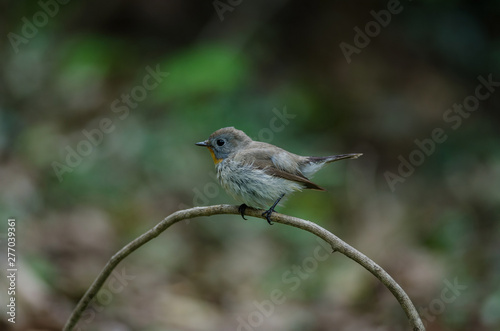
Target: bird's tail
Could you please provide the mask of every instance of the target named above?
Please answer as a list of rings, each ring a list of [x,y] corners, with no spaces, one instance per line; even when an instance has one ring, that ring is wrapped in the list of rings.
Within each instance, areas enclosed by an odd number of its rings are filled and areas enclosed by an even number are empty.
[[[328,163],[337,161],[345,159],[355,159],[363,155],[362,153],[355,153],[351,154],[345,154],[337,155],[322,157],[310,157],[307,159],[311,162],[316,163]]]
[[[332,162],[345,159],[354,159],[359,157],[363,154],[359,153],[353,154],[346,154],[330,156],[322,157],[307,157],[307,161],[301,167],[301,172],[307,177],[311,176],[319,170],[326,164]]]

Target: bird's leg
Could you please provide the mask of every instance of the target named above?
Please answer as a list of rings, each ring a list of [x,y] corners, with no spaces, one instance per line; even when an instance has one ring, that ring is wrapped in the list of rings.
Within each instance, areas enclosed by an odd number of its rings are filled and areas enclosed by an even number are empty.
[[[245,215],[245,210],[246,210],[248,206],[246,204],[242,204],[238,207],[238,211],[239,211],[241,215],[244,220],[248,220],[244,217]]]
[[[279,202],[284,196],[284,194],[282,194],[274,203],[268,210],[263,213],[262,212],[262,216],[265,216],[267,221],[271,225],[273,224],[270,219],[270,215],[274,212],[274,209]]]

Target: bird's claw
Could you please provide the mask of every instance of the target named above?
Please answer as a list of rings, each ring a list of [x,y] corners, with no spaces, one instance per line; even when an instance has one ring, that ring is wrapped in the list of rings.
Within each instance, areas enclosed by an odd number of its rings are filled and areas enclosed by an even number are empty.
[[[273,224],[270,219],[271,214],[275,211],[273,210],[275,209],[271,208],[266,211],[262,213],[262,216],[266,216],[265,217],[267,221],[270,225],[274,225]]]
[[[268,210],[263,213],[262,214],[263,217],[264,215],[267,221],[270,225],[274,225],[273,224],[270,219],[271,214],[275,211],[274,209],[279,202],[284,196],[286,194],[282,194],[274,203]]]
[[[248,206],[246,204],[242,204],[238,207],[238,211],[239,211],[241,215],[244,220],[248,220],[245,217],[245,210],[246,210]]]

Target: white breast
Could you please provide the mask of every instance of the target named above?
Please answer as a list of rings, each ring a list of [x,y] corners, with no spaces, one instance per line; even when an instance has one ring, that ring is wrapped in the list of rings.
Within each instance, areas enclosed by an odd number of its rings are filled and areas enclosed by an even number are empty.
[[[295,191],[299,191],[304,188],[301,184],[278,177],[276,177],[266,174],[263,170],[254,168],[250,165],[244,165],[227,159],[217,164],[217,176],[223,188],[236,200],[249,206],[266,209],[283,194],[287,195]]]

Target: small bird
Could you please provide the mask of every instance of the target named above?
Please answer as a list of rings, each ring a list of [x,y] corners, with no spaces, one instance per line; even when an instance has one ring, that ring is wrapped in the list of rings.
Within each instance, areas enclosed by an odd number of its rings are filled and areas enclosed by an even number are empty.
[[[208,147],[216,167],[217,176],[223,188],[236,200],[241,203],[238,209],[244,220],[246,207],[251,207],[264,209],[271,205],[262,215],[266,218],[269,224],[273,224],[270,217],[278,203],[286,196],[294,192],[304,189],[311,189],[325,191],[325,189],[312,182],[307,178],[322,168],[325,164],[344,159],[355,159],[362,155],[361,153],[336,155],[323,157],[305,156],[300,156],[268,143],[254,141],[243,132],[232,127],[218,129],[206,140],[195,144],[199,146]]]

